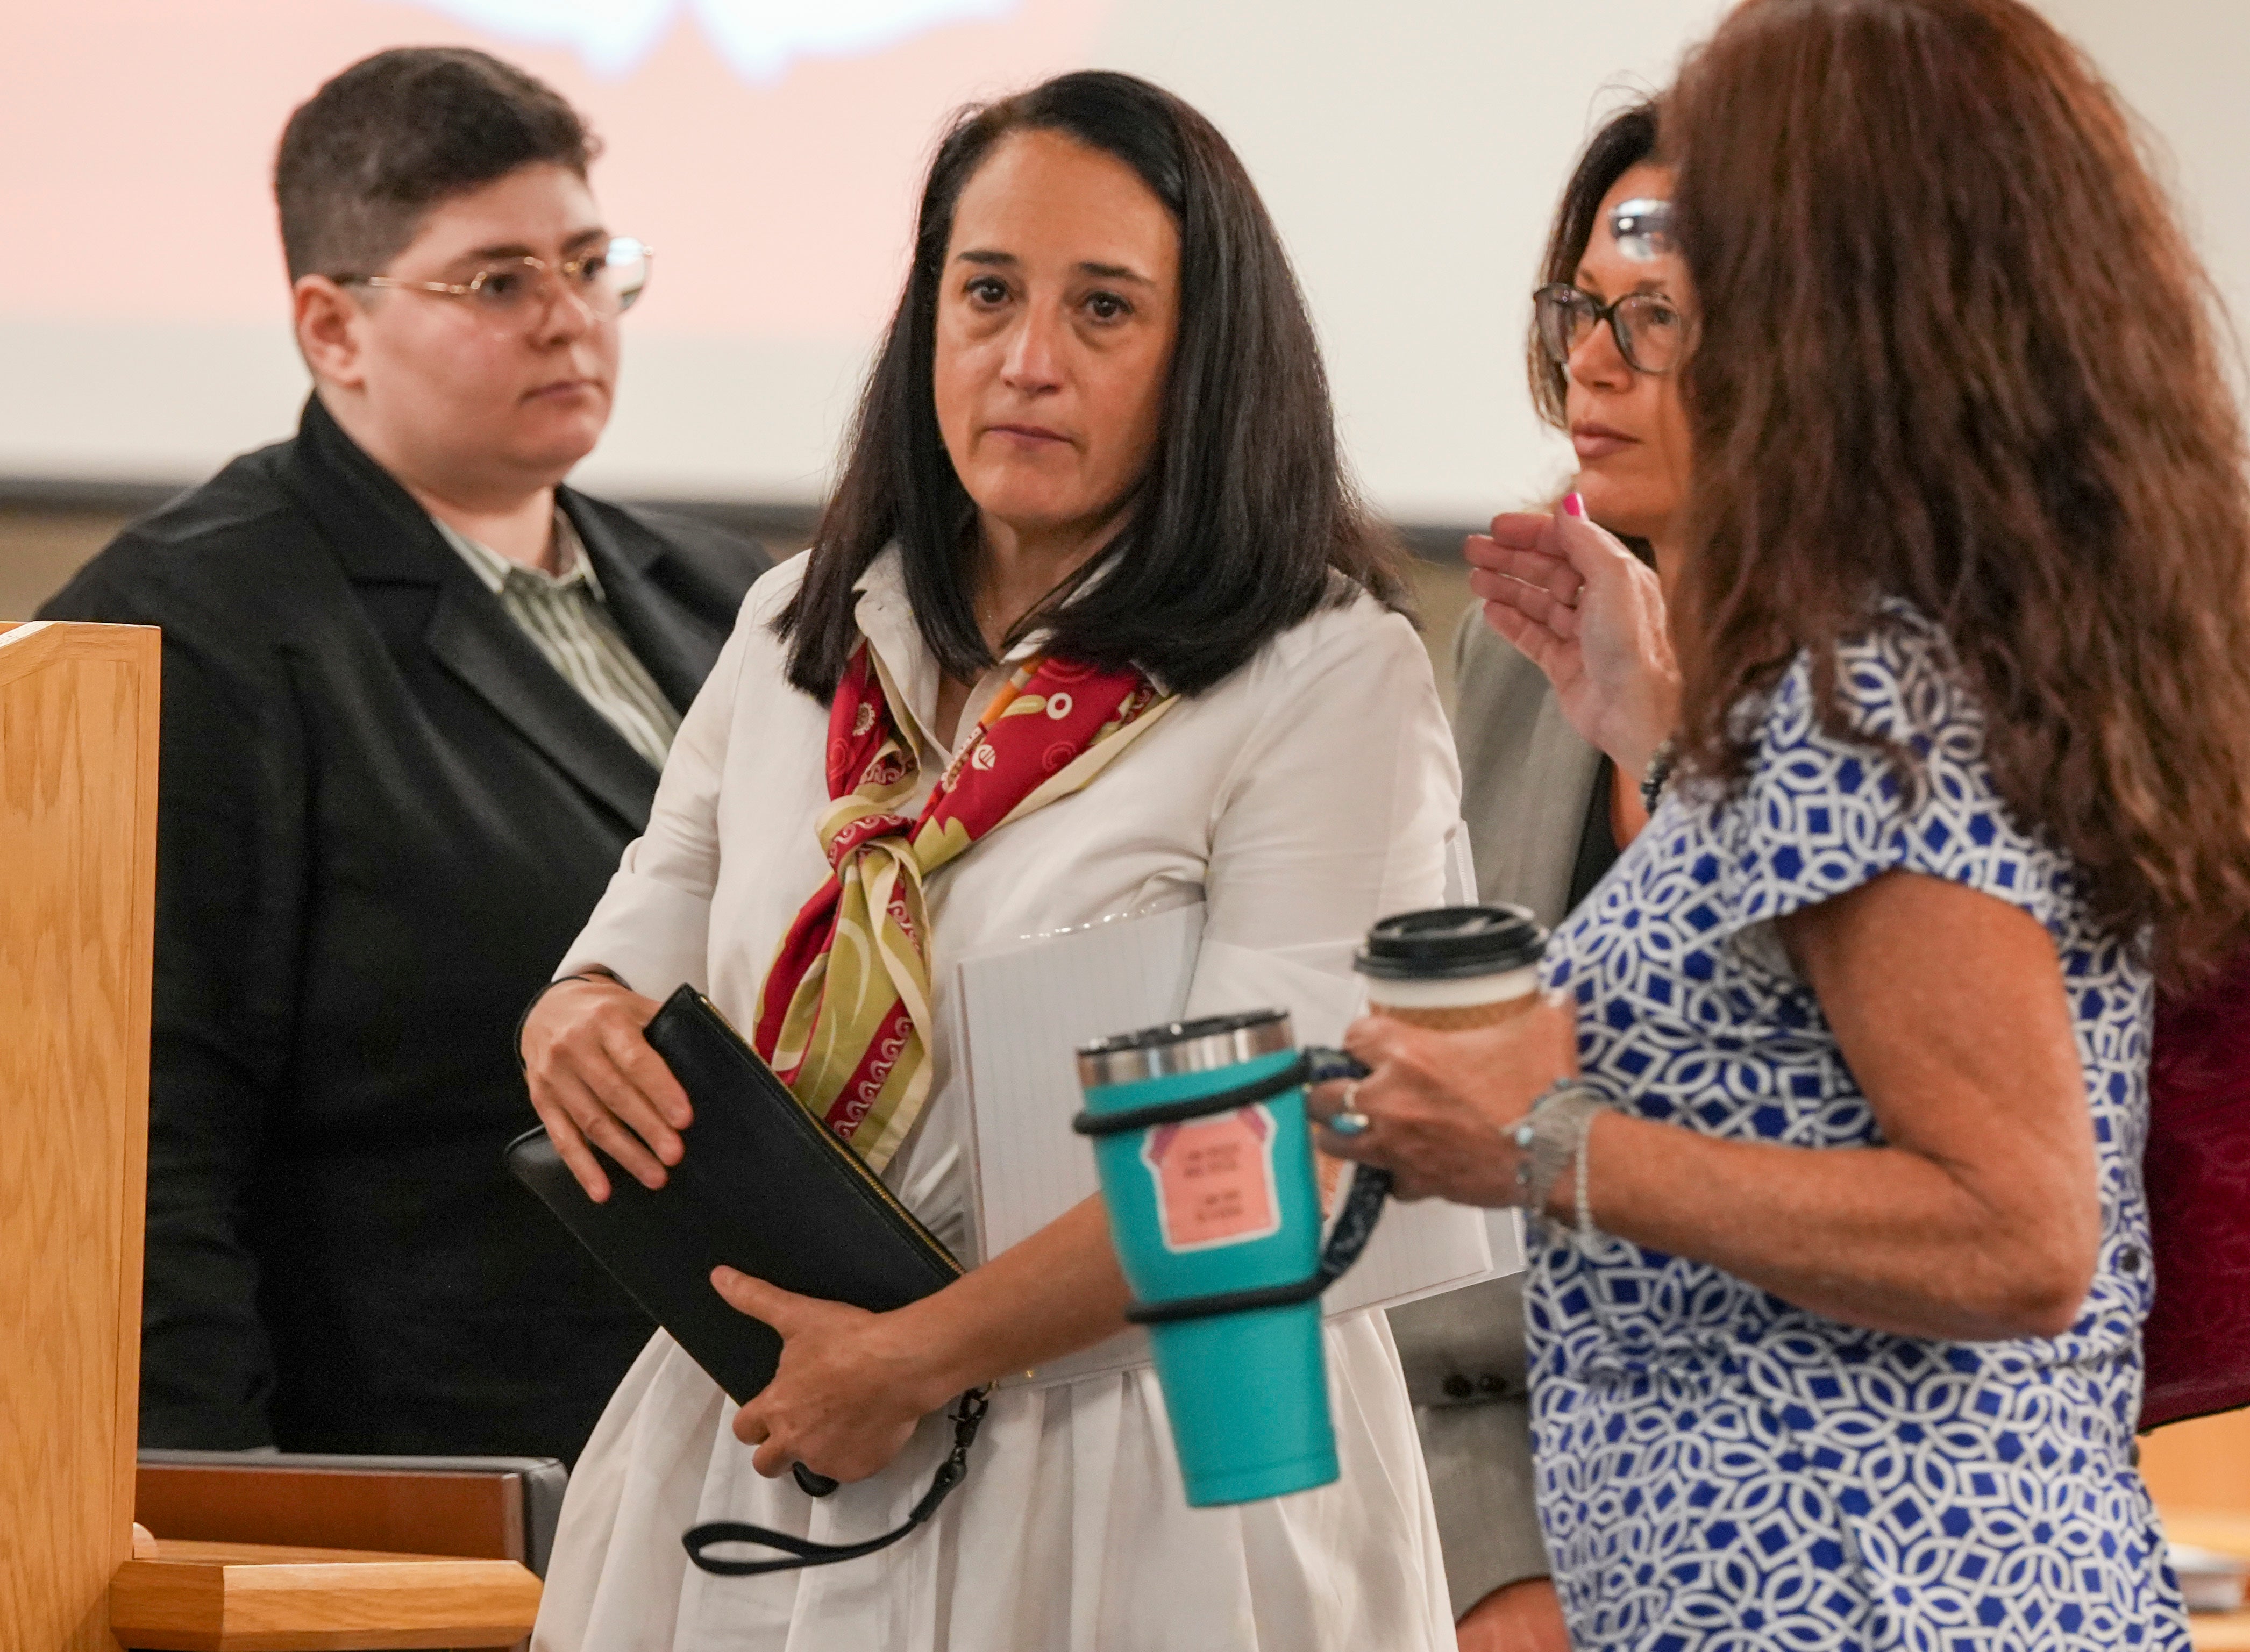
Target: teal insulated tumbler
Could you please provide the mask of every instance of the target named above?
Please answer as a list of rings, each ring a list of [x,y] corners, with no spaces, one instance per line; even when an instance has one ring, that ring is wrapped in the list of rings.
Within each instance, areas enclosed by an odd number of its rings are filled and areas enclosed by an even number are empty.
[[[1297,1049],[1287,1013],[1268,1010],[1154,1027],[1082,1047],[1078,1063],[1087,1104],[1073,1127],[1093,1138],[1115,1249],[1136,1300],[1128,1317],[1148,1326],[1190,1505],[1232,1504],[1308,1490],[1338,1477],[1318,1296],[1363,1249],[1389,1184],[1380,1172],[1356,1172],[1327,1246],[1306,1111],[1305,1085],[1363,1071],[1342,1052]]]

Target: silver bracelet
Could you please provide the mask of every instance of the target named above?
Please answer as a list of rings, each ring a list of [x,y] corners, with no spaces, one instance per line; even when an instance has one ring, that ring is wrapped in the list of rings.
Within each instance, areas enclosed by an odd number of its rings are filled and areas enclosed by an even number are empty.
[[[1594,1116],[1609,1104],[1604,1097],[1576,1078],[1558,1080],[1537,1098],[1530,1109],[1510,1134],[1521,1156],[1516,1170],[1516,1202],[1536,1219],[1541,1218],[1553,1187],[1564,1168],[1576,1160],[1578,1167],[1575,1185],[1581,1232],[1591,1232],[1584,1168],[1584,1144]]]
[[[1579,1123],[1574,1154],[1574,1202],[1577,1235],[1582,1243],[1591,1243],[1597,1231],[1591,1215],[1589,1186],[1589,1146],[1591,1129],[1599,1113],[1606,1109],[1606,1102],[1585,1109]]]

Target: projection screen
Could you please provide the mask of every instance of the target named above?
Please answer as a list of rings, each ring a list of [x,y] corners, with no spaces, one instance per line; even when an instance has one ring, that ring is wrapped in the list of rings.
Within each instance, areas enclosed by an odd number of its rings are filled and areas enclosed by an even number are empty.
[[[0,34],[0,197],[16,245],[0,275],[0,478],[182,483],[289,429],[307,384],[292,347],[267,182],[273,146],[286,113],[330,73],[390,44],[474,43],[529,66],[586,109],[608,146],[593,179],[611,225],[657,247],[656,278],[628,328],[617,421],[578,480],[625,495],[795,504],[819,496],[874,335],[897,290],[918,171],[948,111],[1066,67],[1101,64],[1150,75],[1204,107],[1239,146],[1283,230],[1320,321],[1351,457],[1377,504],[1402,522],[1472,522],[1567,475],[1567,452],[1531,419],[1522,384],[1522,327],[1545,220],[1570,158],[1599,113],[1664,78],[1683,46],[1720,14],[1716,0],[1396,0],[1380,7],[1325,0],[77,0],[68,6],[10,6]],[[2250,63],[2250,10],[2176,0],[2056,5],[2176,150],[2189,207],[2224,197],[2247,126],[2236,92]],[[2250,238],[2226,213],[2201,227],[2226,288],[2245,268]]]

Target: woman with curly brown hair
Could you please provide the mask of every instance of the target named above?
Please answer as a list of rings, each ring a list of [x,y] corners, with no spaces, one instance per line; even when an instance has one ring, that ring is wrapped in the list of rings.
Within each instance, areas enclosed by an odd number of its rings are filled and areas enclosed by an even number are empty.
[[[1671,616],[1678,696],[1641,695],[1645,736],[1678,730],[1677,757],[1652,822],[1555,939],[1552,1013],[1454,1036],[1363,1022],[1350,1042],[1376,1071],[1343,1097],[1330,1149],[1392,1167],[1405,1192],[1528,1206],[1545,1218],[1529,1292],[1542,1517],[1577,1643],[1631,1649],[1774,1645],[1989,1649],[2187,1645],[2178,1595],[2131,1451],[2151,1278],[2140,1164],[2153,985],[2194,978],[2243,932],[2250,903],[2250,525],[2242,430],[2225,383],[2205,285],[2109,91],[2071,45],[2019,0],[1748,0],[1689,62],[1660,115],[1693,338],[1678,370],[1694,460]],[[1543,624],[1573,633],[1601,602],[1596,528],[1566,516],[1549,534]]]

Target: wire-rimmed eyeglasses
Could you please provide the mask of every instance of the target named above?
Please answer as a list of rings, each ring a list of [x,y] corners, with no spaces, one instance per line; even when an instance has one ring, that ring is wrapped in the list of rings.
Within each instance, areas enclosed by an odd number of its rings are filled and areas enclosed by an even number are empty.
[[[597,318],[610,319],[630,308],[646,287],[653,250],[636,238],[615,237],[597,249],[554,264],[532,255],[490,260],[466,281],[458,283],[405,280],[384,275],[342,273],[330,277],[340,284],[421,292],[464,300],[503,328],[530,326],[550,313],[557,298],[565,293],[581,301]]]
[[[1559,365],[1567,366],[1571,356],[1605,321],[1610,326],[1620,355],[1634,371],[1654,375],[1672,372],[1685,352],[1689,323],[1676,303],[1660,294],[1632,292],[1607,303],[1574,286],[1558,282],[1540,288],[1533,294],[1537,333],[1545,352]]]

